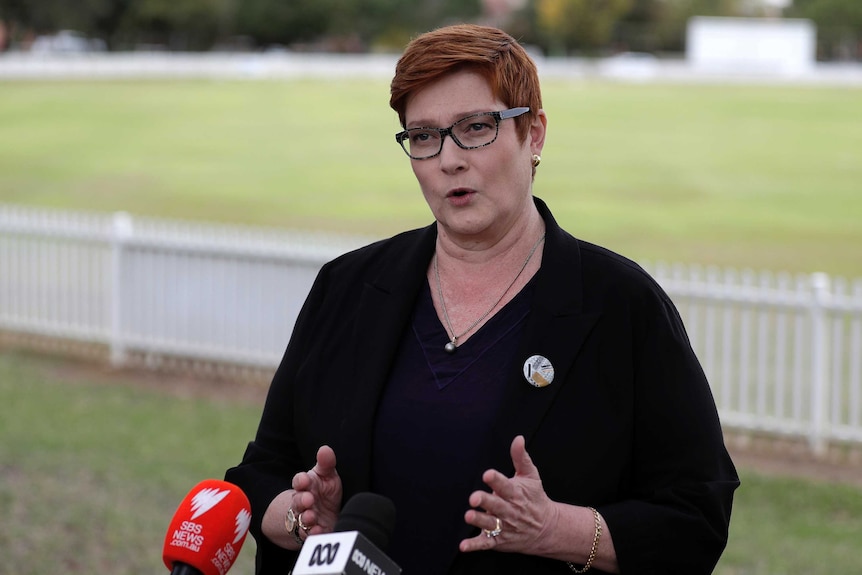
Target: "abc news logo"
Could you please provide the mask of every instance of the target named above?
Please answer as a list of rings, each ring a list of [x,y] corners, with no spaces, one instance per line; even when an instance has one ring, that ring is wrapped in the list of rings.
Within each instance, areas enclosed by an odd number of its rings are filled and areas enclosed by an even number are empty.
[[[314,549],[310,558],[308,565],[310,567],[330,565],[335,562],[340,546],[340,541],[333,544],[329,543],[323,544],[318,544]]]
[[[316,545],[309,558],[307,567],[317,573],[319,568],[325,568],[345,559],[339,557],[339,551],[342,547],[341,542],[328,543],[320,543]],[[349,545],[344,548],[349,555],[347,562],[356,566],[349,570],[345,564],[343,573],[356,573],[355,569],[358,567],[361,573],[369,575],[386,575],[387,571],[361,550],[353,545]],[[400,574],[400,569],[395,568]]]

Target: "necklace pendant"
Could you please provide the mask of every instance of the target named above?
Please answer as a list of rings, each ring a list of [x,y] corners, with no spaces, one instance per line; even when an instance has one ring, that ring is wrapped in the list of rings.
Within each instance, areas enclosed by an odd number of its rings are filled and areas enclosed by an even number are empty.
[[[451,341],[445,344],[444,348],[447,353],[452,354],[456,351],[457,347],[455,343]]]

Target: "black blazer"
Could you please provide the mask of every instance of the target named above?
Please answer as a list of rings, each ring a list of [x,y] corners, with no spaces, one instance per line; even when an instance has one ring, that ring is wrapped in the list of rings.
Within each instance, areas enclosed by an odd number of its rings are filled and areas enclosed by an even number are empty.
[[[727,542],[733,492],[738,485],[738,476],[727,453],[710,389],[673,303],[653,279],[636,264],[603,248],[578,240],[559,227],[542,200],[534,200],[546,224],[546,242],[519,358],[506,384],[505,399],[494,428],[495,448],[476,474],[476,489],[482,489],[481,471],[491,466],[511,476],[510,445],[517,433],[526,436],[527,449],[540,472],[546,492],[555,501],[598,507],[611,531],[623,574],[710,574]],[[298,317],[290,343],[273,380],[256,437],[238,466],[228,470],[225,478],[243,488],[253,504],[252,532],[258,543],[257,575],[285,575],[293,565],[297,554],[277,547],[260,534],[261,517],[274,497],[290,487],[293,474],[313,467],[318,446],[328,444],[335,450],[346,502],[354,493],[369,490],[372,436],[375,410],[435,248],[436,224],[349,252],[323,266]],[[448,573],[495,574],[571,573],[565,563],[532,556],[489,551],[459,555]],[[528,385],[521,370],[522,361],[537,353],[551,360],[556,376],[547,388]],[[463,537],[475,534],[469,525],[462,525]]]

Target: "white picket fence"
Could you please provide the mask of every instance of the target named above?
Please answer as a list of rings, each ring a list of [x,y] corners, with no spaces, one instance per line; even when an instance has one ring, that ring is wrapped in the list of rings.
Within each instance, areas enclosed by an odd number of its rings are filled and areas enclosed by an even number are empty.
[[[129,351],[265,367],[278,365],[301,305],[322,262],[364,243],[355,239],[132,217],[126,213],[96,214],[43,210],[0,205],[0,329],[100,343],[109,347],[112,361],[120,365]]]
[[[130,354],[155,358],[179,357],[200,361],[214,369],[244,366],[272,370],[279,362],[301,305],[322,263],[369,240],[142,218],[122,214],[75,213],[0,205],[0,332],[103,344],[115,364],[122,364]],[[817,454],[834,444],[862,445],[862,277],[853,282],[819,273],[795,276],[711,268],[645,265],[679,307],[694,347],[711,382],[722,420],[727,429],[807,440]]]
[[[853,282],[819,273],[796,275],[687,266],[645,265],[678,306],[693,346],[709,378],[722,420],[726,428],[807,439],[815,453],[823,453],[831,442],[862,444],[862,277]]]
[[[363,54],[281,53],[214,53],[125,52],[40,54],[20,52],[0,53],[0,81],[62,80],[188,79],[192,78],[242,80],[320,78],[371,78],[391,80],[399,54]],[[624,53],[606,58],[560,58],[533,54],[541,78],[585,79],[642,82],[704,83],[791,84],[853,87],[862,85],[862,65],[856,62],[819,62],[803,69],[786,70],[779,66],[745,66],[738,62],[734,67],[697,64],[681,56],[653,58],[640,54]]]

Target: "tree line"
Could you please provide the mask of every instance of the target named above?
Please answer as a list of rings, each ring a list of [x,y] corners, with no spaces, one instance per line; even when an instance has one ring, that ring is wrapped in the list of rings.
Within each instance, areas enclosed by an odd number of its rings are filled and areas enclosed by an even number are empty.
[[[775,0],[524,0],[520,2],[483,0],[247,0],[11,0],[0,0],[0,49],[25,49],[35,36],[70,29],[101,41],[108,50],[161,49],[175,51],[225,49],[255,50],[281,48],[296,50],[361,51],[379,50],[398,51],[415,34],[455,21],[485,22],[501,26],[524,42],[550,55],[602,53],[623,50],[654,52],[683,51],[687,20],[694,15],[810,18],[817,24],[821,58],[862,59],[862,0],[793,0],[791,6],[777,9]]]

